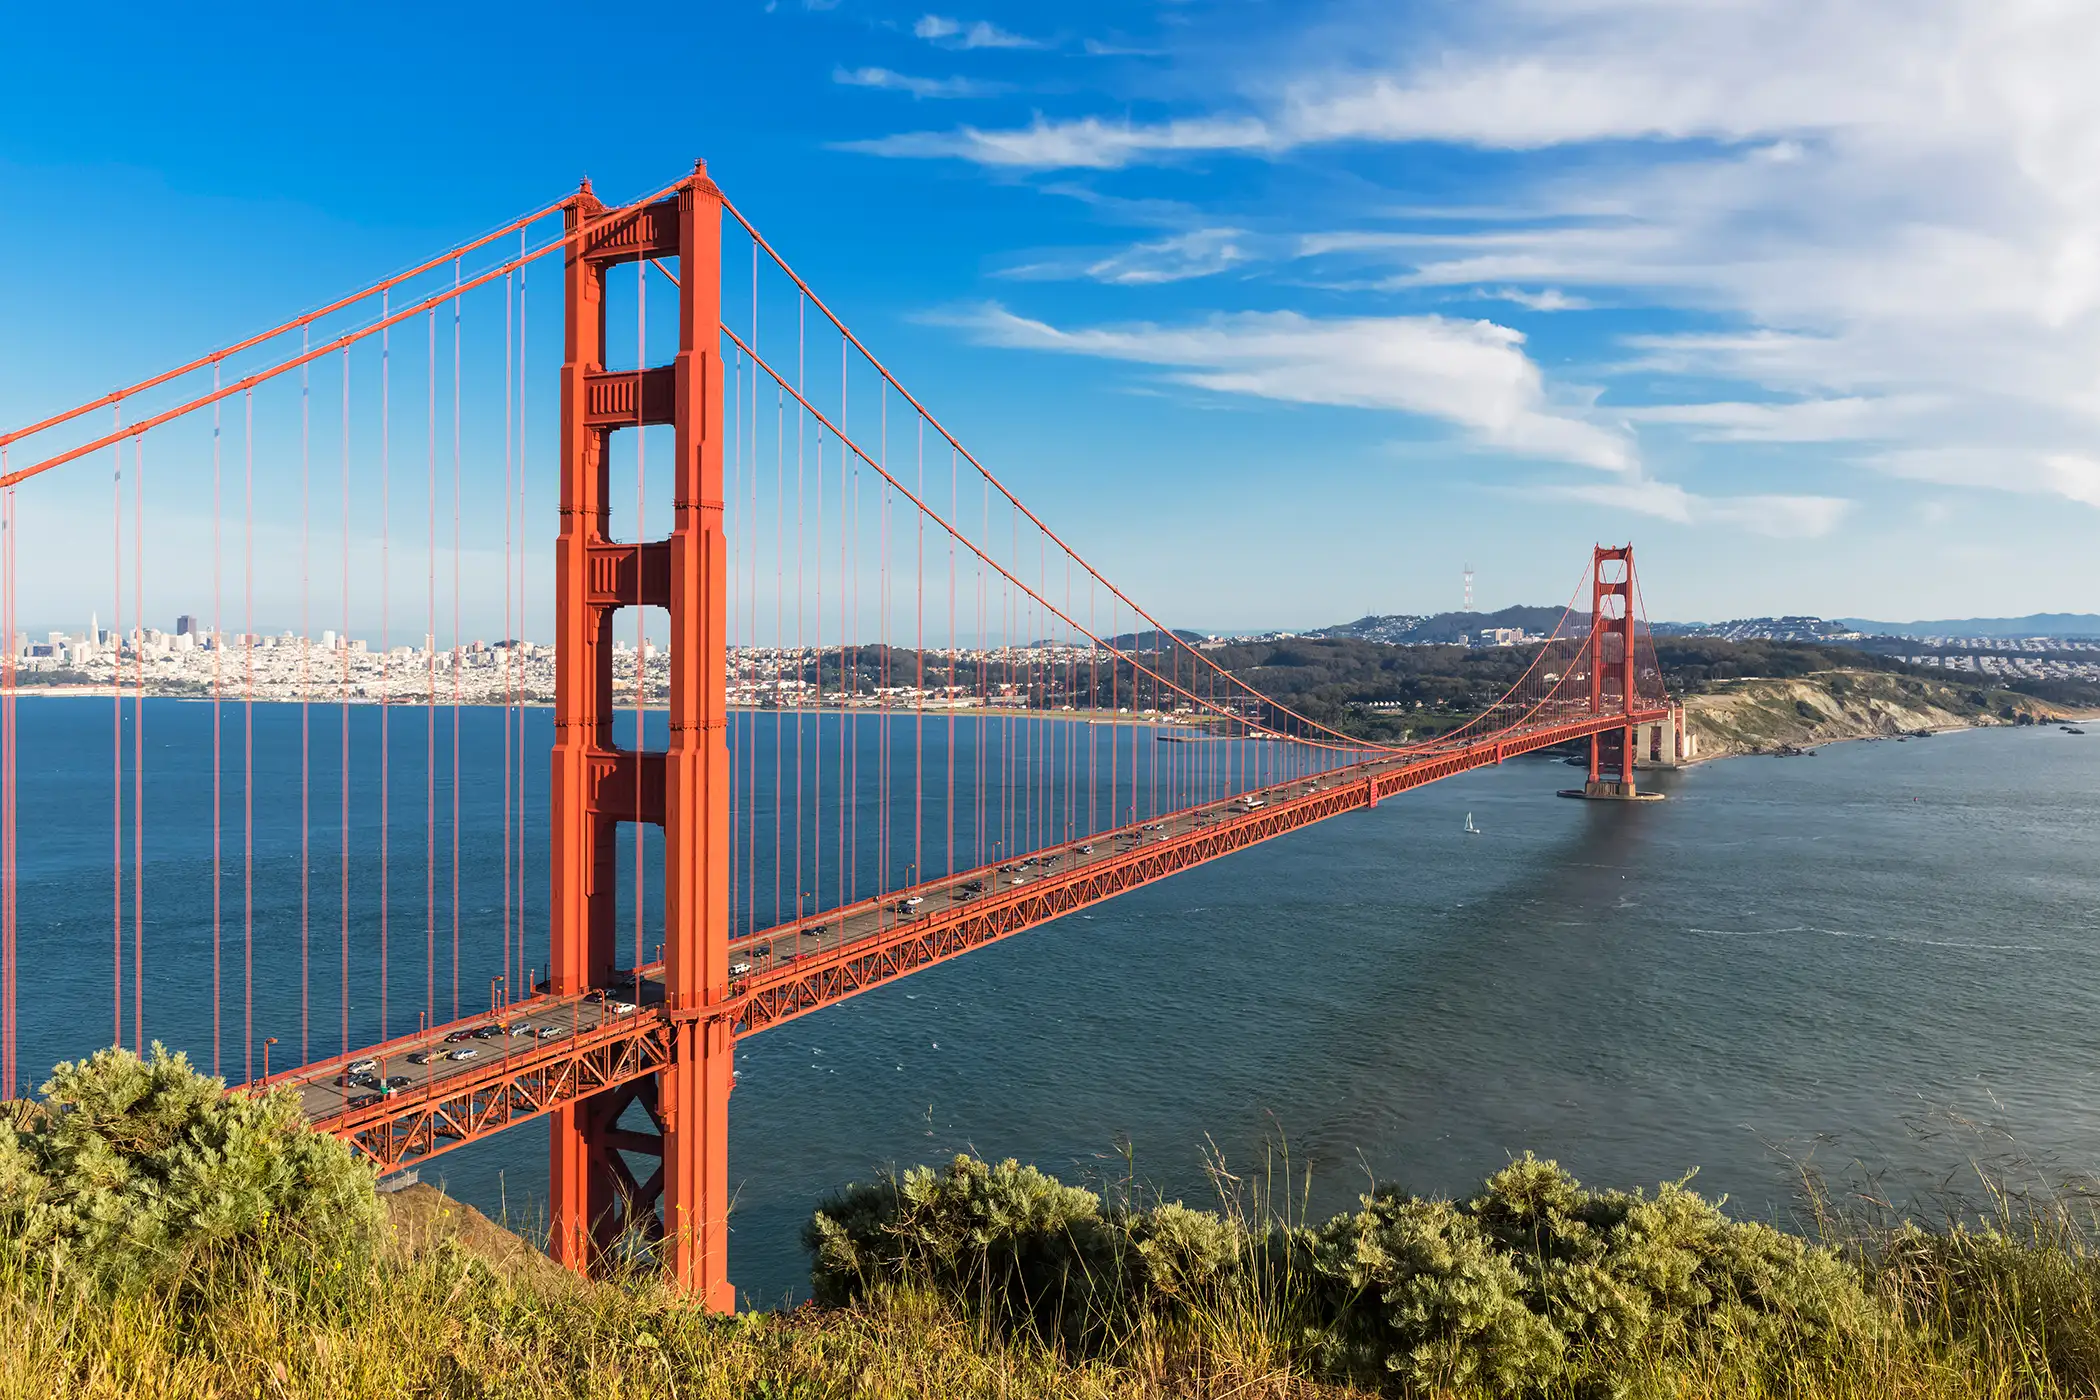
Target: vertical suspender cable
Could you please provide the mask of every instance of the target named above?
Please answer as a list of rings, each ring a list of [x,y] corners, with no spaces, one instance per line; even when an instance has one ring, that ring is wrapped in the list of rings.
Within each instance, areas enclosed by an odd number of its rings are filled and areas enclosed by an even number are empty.
[[[424,641],[426,680],[426,988],[425,1024],[435,1024],[435,875],[436,841],[435,773],[436,645],[436,564],[437,482],[436,433],[437,383],[436,306],[426,313],[426,371],[427,393],[426,464],[427,521],[426,550],[426,633]]]
[[[221,1074],[221,907],[222,881],[221,830],[222,733],[221,722],[221,685],[224,642],[221,589],[222,582],[220,405],[213,403],[212,457],[213,477],[213,574],[214,586],[212,692],[213,768],[212,822],[213,874],[212,908],[213,990],[213,1074]],[[141,617],[138,655],[143,659],[144,631]],[[214,390],[219,386],[219,369],[214,365]]]
[[[945,697],[948,707],[946,725],[946,790],[943,808],[943,819],[945,830],[945,874],[952,879],[955,868],[955,790],[956,702],[956,667],[959,650],[956,627],[956,560],[954,535],[950,533],[948,539],[947,581],[948,585],[948,614],[946,640]],[[951,447],[951,494],[949,516],[959,523],[959,466],[957,457]]]
[[[528,577],[525,520],[527,484],[528,375],[526,365],[528,342],[528,266],[522,263],[518,269],[517,428],[517,495],[516,499],[518,551],[517,603],[519,653],[521,660],[527,624]],[[513,671],[517,684],[513,694],[514,719],[512,734],[515,745],[515,817],[511,825],[516,846],[510,861],[513,903],[517,913],[516,973],[527,970],[525,885],[526,738],[525,733],[526,673],[520,668]],[[525,245],[525,232],[520,230],[521,255]],[[507,949],[505,961],[507,970],[513,962]]]
[[[18,1093],[15,1019],[19,1008],[15,958],[18,927],[17,765],[15,625],[16,595],[14,488],[9,486],[0,498],[0,926],[0,941],[4,941],[5,986],[0,991],[5,1013],[4,1062],[0,1062],[0,1095],[11,1097]],[[6,473],[6,448],[0,445],[0,476]],[[121,1006],[119,1002],[117,1039],[121,1041]],[[121,834],[119,838],[119,865],[121,874]]]
[[[774,924],[780,924],[783,915],[784,819],[787,802],[783,788],[785,747],[782,730],[781,688],[783,675],[785,621],[784,448],[784,389],[776,389],[776,482],[775,525],[776,619],[770,643],[774,659],[772,746],[774,758],[774,782],[772,792],[774,831],[772,862],[774,873]]]
[[[390,716],[392,696],[390,638],[390,329],[381,329],[380,476],[381,480],[380,737],[379,905],[379,945],[378,1042],[388,1039],[388,998],[390,978],[390,843],[391,821],[390,773]],[[382,316],[386,316],[387,294],[382,292]]]
[[[300,1062],[310,1061],[310,952],[311,788],[310,721],[311,597],[310,366],[301,366],[301,481],[302,527],[300,560],[301,606],[299,677],[301,742],[300,859],[301,1040]],[[302,354],[308,349],[310,330],[302,332]]]
[[[635,1002],[640,1003],[640,970],[644,963],[644,824],[642,820],[642,763],[635,762],[635,821],[633,825],[633,914]],[[646,640],[641,590],[641,570],[638,565],[634,572],[635,591],[634,714],[633,749],[638,754],[645,749],[645,669],[642,656]],[[647,261],[636,261],[636,323],[635,402],[639,419],[647,360],[646,343]],[[634,537],[637,542],[645,538],[646,428],[638,424],[634,432],[636,447],[636,503]]]
[[[749,503],[747,560],[749,572],[746,597],[749,616],[748,647],[757,643],[759,561],[758,476],[759,377],[754,363],[750,381],[748,476]],[[744,886],[746,915],[745,932],[756,930],[757,885],[756,854],[758,827],[755,801],[758,771],[755,711],[745,710],[749,764],[747,799],[749,838]],[[758,252],[755,242],[752,248],[752,345],[754,356],[759,348],[758,296]]]
[[[741,658],[740,640],[741,610],[725,603],[727,690],[725,697],[725,719],[730,730],[731,770],[735,777],[729,792],[730,861],[728,901],[731,937],[736,935],[741,902],[739,893],[745,811],[749,804],[742,782],[745,733],[744,716],[735,709],[733,699]],[[723,536],[727,553],[725,578],[741,583],[739,561],[744,440],[743,356],[739,350],[734,357],[731,402],[729,483],[725,495]]]
[[[512,274],[505,275],[504,409],[504,555],[503,593],[504,623],[501,660],[503,777],[502,798],[502,975],[509,977],[514,912],[512,897],[512,814],[513,752],[511,729],[515,708],[515,670],[519,660],[511,606],[513,598],[513,530],[515,494],[513,433],[516,425],[514,391],[520,373],[514,366],[513,324],[515,296]],[[522,940],[522,913],[517,913],[520,944]]]
[[[804,510],[804,465],[806,412],[800,405],[806,390],[804,374],[806,298],[798,292],[797,414],[797,521],[796,556],[797,562],[795,668],[796,677],[795,696],[795,840],[794,917],[798,922],[803,915],[804,857],[803,847],[804,815],[803,811],[805,674],[803,561],[805,541]]]
[[[341,469],[342,571],[340,601],[342,628],[338,641],[340,666],[339,695],[340,730],[339,777],[339,992],[341,1049],[346,1056],[350,1048],[349,1011],[350,1006],[349,891],[350,849],[350,646],[351,458],[351,357],[347,345],[342,352],[341,424]]]
[[[4,943],[5,986],[0,988],[0,1004],[6,1016],[4,1045],[0,1045],[0,1096],[13,1097],[17,1090],[15,1019],[18,1001],[14,972],[17,925],[16,773],[15,686],[15,642],[14,489],[10,486],[0,497],[0,943]],[[0,445],[0,476],[6,472],[6,448]],[[118,838],[119,876],[121,880],[121,833]],[[119,1008],[118,1036],[121,1040],[121,1012]]]
[[[923,855],[923,753],[925,708],[924,639],[925,564],[924,557],[924,511],[915,507],[913,512],[917,558],[916,571],[914,762],[914,816],[913,839],[914,860],[913,883],[923,882],[926,877]],[[924,501],[924,423],[922,417],[917,420],[917,496]]]
[[[123,997],[124,866],[123,773],[123,702],[121,674],[113,674],[112,749],[113,927],[113,1045],[122,1045]],[[113,567],[114,604],[112,626],[114,668],[120,664],[122,629],[122,442],[113,447],[114,466],[112,483]],[[121,406],[113,409],[114,426],[121,426]],[[12,636],[7,664],[12,675]]]
[[[461,279],[461,263],[455,258],[452,433],[453,499],[452,579],[453,627],[451,757],[451,861],[452,1006],[450,1019],[459,1019],[460,856],[460,724],[462,709],[463,657],[461,626],[461,304],[458,290]]]
[[[244,392],[244,626],[243,725],[244,729],[243,822],[243,997],[244,1082],[254,1081],[253,990],[254,874],[254,737],[253,704],[256,640],[253,612],[254,579],[253,452],[253,389]]]
[[[144,1054],[143,1021],[143,711],[144,686],[142,647],[134,646],[133,764],[132,822],[133,826],[133,895],[132,900],[133,934],[132,980],[134,1041],[137,1052]],[[134,451],[134,620],[143,643],[143,440],[133,438]]]

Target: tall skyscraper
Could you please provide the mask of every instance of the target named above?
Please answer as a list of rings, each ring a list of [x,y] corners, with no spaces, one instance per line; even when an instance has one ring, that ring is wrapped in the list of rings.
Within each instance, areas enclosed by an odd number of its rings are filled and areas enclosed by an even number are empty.
[[[197,619],[193,615],[184,614],[177,617],[175,631],[177,635],[197,635],[200,629]]]

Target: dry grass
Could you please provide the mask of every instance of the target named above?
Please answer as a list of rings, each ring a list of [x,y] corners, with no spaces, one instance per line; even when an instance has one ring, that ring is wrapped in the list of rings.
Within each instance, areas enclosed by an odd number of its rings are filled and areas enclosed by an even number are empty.
[[[679,1397],[762,1400],[907,1397],[1087,1400],[1349,1400],[1365,1393],[1321,1385],[1306,1374],[1293,1330],[1302,1316],[1285,1278],[1207,1302],[1185,1318],[1142,1325],[1100,1359],[1074,1360],[1025,1336],[999,1335],[952,1302],[915,1289],[883,1291],[855,1306],[708,1319],[642,1275],[595,1283],[571,1279],[469,1208],[425,1190],[394,1202],[396,1245],[353,1271],[249,1278],[184,1313],[156,1294],[115,1299],[0,1261],[0,1397],[47,1400],[76,1397],[362,1400],[366,1397]],[[2100,1395],[2100,1265],[2079,1203],[2000,1197],[1984,1219],[1929,1233],[1884,1220],[1823,1218],[1823,1229],[1851,1251],[1891,1322],[1827,1362],[1788,1361],[1763,1348],[1751,1366],[1719,1354],[1651,1356],[1617,1393],[1665,1400],[2057,1400]]]

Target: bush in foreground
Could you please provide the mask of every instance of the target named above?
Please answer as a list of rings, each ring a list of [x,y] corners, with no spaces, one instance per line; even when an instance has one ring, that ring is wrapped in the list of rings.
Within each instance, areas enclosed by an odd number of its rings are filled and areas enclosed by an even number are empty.
[[[1020,1165],[969,1160],[842,1193],[811,1221],[808,1237],[827,1306],[711,1319],[641,1269],[596,1283],[520,1263],[518,1242],[433,1192],[376,1206],[369,1176],[337,1145],[309,1134],[288,1097],[230,1096],[172,1056],[113,1054],[59,1070],[39,1105],[9,1107],[0,1163],[0,1395],[68,1396],[540,1397],[932,1397],[1361,1400],[1371,1392],[1445,1400],[1514,1396],[1840,1400],[2092,1397],[2100,1380],[2100,1272],[2090,1220],[2057,1203],[2005,1200],[1990,1221],[1939,1231],[1822,1216],[1836,1250],[1729,1218],[1677,1182],[1648,1194],[1587,1191],[1552,1164],[1524,1158],[1461,1202],[1375,1189],[1357,1209],[1314,1227],[1231,1209],[1225,1214],[1097,1196]]]
[[[1149,1318],[1191,1318],[1238,1290],[1275,1290],[1277,1276],[1287,1276],[1301,1355],[1321,1375],[1423,1391],[1449,1387],[1498,1394],[1612,1394],[1662,1355],[1749,1366],[1831,1360],[1884,1325],[1857,1272],[1833,1252],[1763,1225],[1734,1221],[1678,1182],[1655,1193],[1589,1192],[1555,1164],[1527,1157],[1495,1175],[1467,1202],[1422,1198],[1384,1187],[1363,1198],[1360,1209],[1310,1229],[1244,1222],[1174,1204],[1125,1210],[1028,1167],[957,1157],[942,1174],[919,1168],[894,1181],[850,1188],[821,1207],[805,1231],[818,1298],[841,1303],[878,1284],[931,1286],[1005,1327],[1087,1349],[1138,1333]]]
[[[12,1105],[12,1121],[0,1124],[0,1247],[50,1275],[84,1278],[120,1291],[199,1280],[222,1270],[305,1260],[336,1271],[371,1247],[379,1218],[372,1173],[343,1144],[309,1129],[294,1091],[232,1092],[156,1043],[146,1059],[120,1047],[57,1066],[36,1102]]]

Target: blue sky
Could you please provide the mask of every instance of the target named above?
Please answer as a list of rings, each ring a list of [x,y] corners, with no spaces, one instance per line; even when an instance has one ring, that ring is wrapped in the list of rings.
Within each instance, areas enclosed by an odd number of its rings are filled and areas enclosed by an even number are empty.
[[[574,7],[224,7],[209,21],[171,9],[32,9],[10,19],[17,62],[0,94],[0,419],[16,424],[270,323],[560,194],[586,173],[609,195],[660,186],[696,156],[875,348],[1046,519],[1165,619],[1207,628],[1312,625],[1362,613],[1455,607],[1467,562],[1483,607],[1563,599],[1592,541],[1636,540],[1651,612],[1676,619],[1795,611],[1899,618],[2100,609],[2100,89],[2100,30],[2081,3],[1926,0],[1478,0],[1464,4],[1129,0],[1121,4],[898,6],[863,0],[724,0],[574,23]]]

